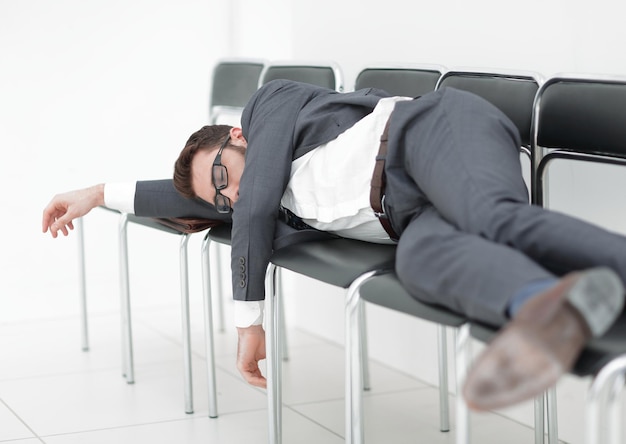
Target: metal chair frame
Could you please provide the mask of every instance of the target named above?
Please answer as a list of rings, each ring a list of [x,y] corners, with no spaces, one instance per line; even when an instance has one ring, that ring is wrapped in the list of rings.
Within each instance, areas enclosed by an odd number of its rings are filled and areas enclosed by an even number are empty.
[[[610,76],[596,76],[580,74],[559,74],[550,78],[542,85],[536,97],[532,136],[532,147],[534,158],[535,200],[539,206],[547,206],[547,177],[549,165],[556,159],[626,166],[626,142],[624,148],[618,147],[618,139],[624,141],[623,118],[616,120],[615,103],[626,103],[626,77]],[[626,346],[619,351],[603,346],[603,342],[617,341],[623,344],[624,332],[610,330],[604,337],[593,341],[587,346],[586,350],[598,348],[591,358],[585,358],[585,351],[578,361],[590,360],[600,367],[580,372],[575,366],[574,373],[585,375],[591,372],[592,380],[587,393],[585,419],[585,439],[588,444],[601,442],[614,443],[621,442],[618,394],[623,391],[626,372]],[[565,142],[548,140],[543,136],[544,126],[549,125],[543,121],[546,107],[544,102],[549,94],[558,94],[559,88],[583,88],[587,86],[612,89],[616,87],[624,91],[623,96],[618,97],[614,94],[594,95],[592,104],[588,99],[593,92],[587,90],[585,98],[577,94],[575,110],[569,106],[570,102],[564,107],[569,116],[594,118],[593,122],[586,120],[585,124],[590,127],[597,126],[597,132],[605,139],[601,142],[585,140],[573,129],[568,138],[573,137],[573,144],[586,145],[581,147],[564,146]],[[604,115],[600,115],[595,111],[604,108],[602,100],[613,102],[604,110]],[[601,437],[603,421],[609,434],[606,440]],[[609,127],[613,132],[606,133],[605,120],[615,120]]]
[[[262,86],[269,81],[278,78],[285,78],[291,80],[313,83],[339,91],[343,91],[343,76],[340,67],[332,61],[319,62],[305,61],[274,61],[266,63],[260,75],[258,86]],[[268,393],[269,421],[271,425],[281,414],[280,404],[276,404],[270,388],[275,380],[271,370],[280,366],[277,364],[271,365],[272,360],[271,356],[275,356],[282,361],[288,358],[288,350],[284,324],[284,312],[280,292],[276,292],[277,284],[280,280],[280,269],[273,268],[271,294],[278,293],[278,299],[280,303],[276,309],[266,305],[266,345],[270,349],[267,353],[268,371]],[[212,284],[209,274],[210,250],[211,244],[230,245],[230,234],[225,232],[223,226],[209,230],[202,243],[202,258],[205,270],[203,274],[203,294],[205,306],[210,306],[212,292],[211,288]],[[217,284],[221,289],[221,272],[219,266],[222,262],[219,256],[219,249],[216,254]],[[273,331],[280,340],[280,352],[273,352],[271,339]],[[319,73],[324,73],[328,79],[333,79],[330,83],[324,84],[323,79],[319,78]],[[209,336],[212,330],[205,326],[206,342],[209,343]],[[223,329],[223,311],[220,304],[220,328]],[[280,428],[270,426],[270,435],[275,435]],[[276,439],[271,439],[271,442],[280,442],[282,435],[278,433]],[[275,323],[275,327],[269,328],[269,326]],[[277,314],[275,319],[272,314]]]
[[[359,443],[363,441],[362,401],[360,393],[357,389],[361,375],[359,364],[359,318],[361,301],[360,292],[355,291],[348,303],[346,324],[350,326],[346,334],[347,358],[350,364],[349,381],[346,385],[346,426],[347,442]],[[538,87],[542,79],[536,73],[522,72],[511,73],[502,71],[472,70],[457,70],[444,72],[437,84],[437,89],[451,83],[459,87],[453,80],[458,79],[463,87],[471,91],[474,80],[480,85],[491,78],[524,82],[530,82]],[[441,316],[445,315],[452,316],[450,311],[443,308],[429,307],[426,314],[412,314],[437,323],[439,344],[440,410],[440,428],[443,432],[449,428],[448,416],[447,377],[446,324],[438,322],[433,312],[439,312]],[[457,364],[457,386],[462,386],[470,359],[470,332],[468,320],[458,315],[453,321],[447,320],[447,326],[459,328],[456,342]],[[457,396],[456,404],[457,418],[457,442],[469,442],[469,412],[462,398]],[[533,94],[528,101],[527,122],[514,122],[527,133],[523,139],[525,144],[519,149],[530,156],[530,130]],[[543,396],[536,401],[536,443],[543,442]],[[365,278],[363,289],[381,279],[388,279],[383,272],[375,271]],[[378,303],[393,309],[393,296]],[[414,309],[427,306],[414,300]],[[551,397],[549,405],[553,405]]]

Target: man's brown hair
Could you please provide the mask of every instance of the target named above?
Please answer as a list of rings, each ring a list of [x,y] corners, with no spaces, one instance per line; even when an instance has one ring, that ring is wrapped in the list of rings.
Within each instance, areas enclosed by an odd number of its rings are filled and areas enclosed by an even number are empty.
[[[192,187],[191,164],[197,152],[217,150],[228,135],[232,127],[228,125],[208,125],[193,133],[189,138],[175,163],[173,182],[175,189],[185,197],[190,198],[197,197]]]

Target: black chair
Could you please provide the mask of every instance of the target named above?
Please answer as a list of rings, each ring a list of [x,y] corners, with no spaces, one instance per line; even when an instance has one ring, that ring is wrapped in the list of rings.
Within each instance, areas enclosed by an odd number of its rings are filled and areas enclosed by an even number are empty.
[[[437,89],[445,87],[451,87],[474,93],[492,103],[508,116],[518,128],[522,141],[521,151],[530,156],[531,123],[534,99],[539,85],[542,81],[541,76],[532,72],[473,70],[450,70],[443,74],[437,85]]]
[[[353,293],[353,299],[348,302],[347,317],[350,327],[346,343],[350,365],[352,383],[347,385],[346,402],[353,404],[346,412],[346,423],[351,423],[353,442],[362,442],[363,438],[362,406],[361,394],[356,389],[361,372],[357,354],[360,347],[358,306],[361,299],[394,310],[405,313],[436,323],[439,329],[440,385],[444,386],[446,393],[440,392],[440,405],[442,416],[442,430],[447,424],[447,378],[443,361],[445,357],[441,344],[445,344],[445,326],[461,329],[457,337],[457,386],[460,386],[464,377],[468,360],[467,347],[469,334],[468,319],[443,307],[437,307],[422,303],[410,296],[398,281],[394,273],[373,273],[362,286],[361,291]],[[530,154],[530,135],[534,98],[541,80],[538,75],[531,73],[518,73],[492,72],[473,70],[452,70],[444,73],[438,82],[437,89],[447,86],[472,92],[483,97],[505,112],[520,130],[523,145],[519,150]],[[464,440],[469,440],[469,423],[468,412],[461,397],[457,395],[457,436]],[[543,438],[543,420],[537,423],[536,441],[540,443]]]
[[[374,244],[348,239],[334,239],[308,242],[277,250],[273,255],[266,276],[266,346],[267,362],[270,442],[279,444],[282,440],[281,419],[282,394],[281,389],[281,369],[279,353],[282,348],[282,335],[276,321],[281,319],[282,297],[276,290],[276,271],[283,268],[328,284],[346,289],[346,300],[352,300],[360,285],[373,273],[393,269],[395,254],[395,246]],[[358,390],[369,387],[367,372],[366,348],[362,347],[358,353],[363,359],[359,366],[365,374],[364,381]],[[414,78],[422,89],[422,83],[431,82],[432,71],[424,71],[424,76]],[[352,428],[346,427],[346,440],[351,441]],[[364,326],[359,336],[365,340]],[[350,380],[346,372],[346,385]],[[373,83],[366,86],[378,86]],[[359,324],[363,326],[364,318]],[[369,81],[375,80],[371,76]]]
[[[216,124],[223,119],[227,119],[233,116],[239,121],[243,109],[252,95],[256,92],[261,74],[268,61],[260,59],[245,59],[236,58],[232,59],[221,59],[215,66],[213,70],[209,107],[210,124]]]
[[[273,61],[266,66],[261,74],[259,82],[259,87],[273,80],[279,79],[283,79],[307,83],[336,90],[341,92],[344,88],[342,70],[336,63],[328,61],[320,62],[294,61]]]
[[[340,67],[332,62],[281,61],[268,63],[261,72],[258,83],[259,87],[272,80],[279,79],[285,79],[318,85],[339,91],[343,91],[343,77]],[[210,301],[212,297],[212,285],[208,271],[218,267],[213,267],[210,255],[211,243],[226,246],[231,245],[230,225],[223,225],[209,230],[203,241],[202,246],[203,269],[207,271],[203,272],[203,293],[206,306],[210,306]],[[278,405],[274,403],[270,388],[273,378],[268,378],[268,402],[270,413],[270,425],[277,416],[274,412],[279,411]],[[276,326],[276,331],[280,331],[281,343],[281,354],[286,357],[287,349],[284,336],[284,329]],[[284,325],[284,315],[281,302],[280,307],[276,309],[279,319],[277,324]],[[267,357],[268,367],[268,372],[272,371],[270,363],[271,350]],[[273,280],[276,280],[280,269],[274,269]],[[278,428],[270,427],[270,435],[273,435]],[[210,329],[205,325],[205,331],[208,336]],[[270,331],[266,342],[270,343],[271,331]],[[220,259],[216,258],[217,264],[221,263]],[[271,315],[269,321],[273,322]],[[281,440],[280,435],[276,439]],[[275,281],[273,288],[276,288]],[[266,313],[270,312],[266,308]]]
[[[434,65],[416,65],[394,66],[384,66],[368,66],[362,69],[357,75],[354,87],[355,91],[364,88],[373,87],[384,90],[393,95],[411,97],[417,97],[434,90],[442,74],[445,70],[444,66]]]
[[[545,206],[548,167],[556,160],[563,160],[622,166],[626,166],[626,78],[559,75],[548,79],[538,92],[533,123],[533,153],[535,157],[535,199],[538,204]],[[613,441],[601,436],[601,411],[607,407],[611,413],[604,415],[608,425],[607,429],[612,431],[619,430],[622,420],[616,421],[617,416],[613,414],[618,408],[617,395],[623,389],[626,370],[626,319],[623,315],[605,335],[590,342],[584,350],[572,371],[575,376],[592,376],[592,382],[588,391],[586,405],[586,443],[617,442],[619,434],[613,433]]]
[[[137,225],[167,233],[181,236],[179,251],[182,313],[182,331],[184,363],[185,413],[193,413],[193,405],[191,359],[187,254],[187,247],[190,235],[196,232],[206,231],[210,224],[205,227],[194,225],[194,228],[185,227],[185,219],[172,218],[160,220],[146,217],[140,217],[102,208],[120,215],[119,230],[119,255],[122,329],[122,360],[123,374],[129,384],[135,383],[134,372],[132,330],[129,284],[127,231],[129,222]],[[226,114],[240,113],[244,105],[257,88],[259,76],[266,62],[260,60],[240,59],[223,59],[216,64],[212,77],[212,85],[209,109],[209,122],[214,123]],[[210,332],[206,334],[206,339],[209,397],[209,417],[217,417],[217,396],[213,353],[212,318],[205,318],[205,323]],[[85,293],[83,224],[81,218],[77,220],[79,248],[79,274],[81,294],[81,311],[83,318],[83,348],[88,347],[86,340],[87,329]],[[207,305],[205,311],[212,312],[211,305]]]
[[[438,336],[439,400],[440,410],[440,431],[445,432],[449,431],[449,413],[447,361],[447,348],[446,327],[459,328],[468,321],[465,317],[442,308],[422,303],[410,295],[399,282],[395,272],[386,271],[381,273],[375,272],[366,279],[358,291],[352,293],[351,298],[347,301],[346,316],[346,357],[348,368],[349,379],[346,383],[346,419],[347,425],[351,425],[351,435],[354,443],[362,443],[364,439],[364,428],[362,395],[359,389],[362,385],[362,374],[360,350],[362,338],[361,333],[363,329],[360,312],[363,306],[362,302],[367,302],[416,317],[436,324]]]

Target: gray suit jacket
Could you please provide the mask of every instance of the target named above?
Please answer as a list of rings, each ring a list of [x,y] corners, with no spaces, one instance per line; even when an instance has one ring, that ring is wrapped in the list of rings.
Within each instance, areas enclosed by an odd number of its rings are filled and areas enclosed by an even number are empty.
[[[279,204],[289,179],[292,161],[321,145],[335,138],[373,110],[380,99],[390,95],[381,90],[365,89],[350,93],[338,93],[332,90],[307,84],[283,80],[275,80],[261,87],[249,101],[242,115],[242,129],[248,143],[244,173],[240,183],[239,198],[233,207],[232,220],[232,240],[231,267],[233,275],[233,295],[236,300],[264,300],[264,275],[273,250],[288,233],[284,225],[277,223]],[[145,201],[154,201],[156,195],[151,189],[154,184],[139,181],[135,200],[136,214],[142,216],[180,216],[183,211],[189,216],[204,217],[217,214],[214,210],[196,202],[193,209],[191,201],[168,195],[168,200],[176,201],[176,214],[170,214],[170,203],[164,202],[152,207]],[[161,214],[144,214],[145,209],[158,210]],[[290,236],[295,241],[302,236]],[[224,215],[216,219],[224,220]]]

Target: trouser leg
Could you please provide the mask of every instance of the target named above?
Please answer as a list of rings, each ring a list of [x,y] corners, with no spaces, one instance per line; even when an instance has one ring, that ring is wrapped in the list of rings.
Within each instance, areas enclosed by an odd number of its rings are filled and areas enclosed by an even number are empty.
[[[519,289],[530,282],[553,277],[550,273],[525,255],[509,247],[491,242],[478,236],[462,232],[443,219],[433,206],[426,208],[412,220],[403,233],[398,246],[396,264],[396,269],[399,279],[411,294],[425,302],[442,305],[475,319],[499,326],[506,321],[506,311],[510,300]]]
[[[541,266],[558,274],[601,265],[612,267],[626,283],[626,238],[580,220],[552,211],[529,205],[527,190],[522,178],[519,157],[519,133],[507,117],[489,103],[471,94],[451,89],[444,89],[414,102],[401,102],[396,107],[390,129],[390,153],[386,170],[388,179],[388,205],[395,228],[402,231],[416,215],[432,204],[442,218],[457,230],[520,251]],[[474,260],[489,260],[475,255]],[[492,279],[488,274],[484,279]]]

